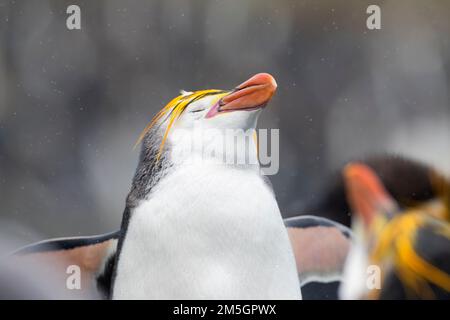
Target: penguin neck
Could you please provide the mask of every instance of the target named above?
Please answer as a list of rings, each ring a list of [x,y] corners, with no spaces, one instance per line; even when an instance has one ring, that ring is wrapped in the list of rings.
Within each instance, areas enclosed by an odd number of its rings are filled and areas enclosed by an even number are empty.
[[[202,129],[185,131],[185,130],[176,132],[171,138],[170,161],[178,167],[194,164],[213,165],[223,166],[231,168],[236,168],[254,170],[259,170],[259,165],[255,129],[250,129],[246,130],[240,129],[210,129],[208,130]]]
[[[143,142],[138,165],[132,183],[131,190],[127,198],[127,206],[133,208],[142,200],[148,197],[155,186],[170,172],[177,170],[183,170],[192,166],[214,166],[218,169],[232,169],[249,170],[260,173],[260,169],[255,128],[246,130],[238,129],[216,129],[202,130],[175,130],[169,137],[164,149],[160,151],[161,136],[157,131],[153,130],[147,134]]]

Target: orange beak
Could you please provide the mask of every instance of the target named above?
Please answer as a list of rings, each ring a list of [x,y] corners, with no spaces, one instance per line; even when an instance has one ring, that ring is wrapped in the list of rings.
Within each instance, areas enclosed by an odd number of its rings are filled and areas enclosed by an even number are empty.
[[[224,97],[215,105],[211,109],[206,116],[206,118],[210,118],[217,114],[227,112],[247,110],[246,111],[256,110],[264,107],[272,97],[276,90],[277,86],[274,77],[267,73],[260,73],[255,75],[243,83],[238,86],[231,93]]]
[[[348,200],[354,212],[362,217],[363,221],[369,226],[377,213],[386,213],[395,210],[396,204],[384,187],[382,183],[374,171],[366,165],[361,163],[350,163],[345,168],[343,172],[346,188]]]

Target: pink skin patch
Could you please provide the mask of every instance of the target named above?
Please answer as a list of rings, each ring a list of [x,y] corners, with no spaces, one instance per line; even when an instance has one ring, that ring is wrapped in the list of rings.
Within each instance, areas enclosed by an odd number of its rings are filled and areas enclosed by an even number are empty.
[[[222,100],[220,100],[214,104],[210,109],[206,115],[205,118],[207,119],[213,117],[219,113],[220,101]]]

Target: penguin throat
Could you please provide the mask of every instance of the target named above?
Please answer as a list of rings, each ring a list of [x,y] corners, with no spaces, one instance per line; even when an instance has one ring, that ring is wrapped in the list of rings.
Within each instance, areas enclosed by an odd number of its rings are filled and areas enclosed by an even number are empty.
[[[254,129],[243,130],[243,129],[213,129],[209,130],[193,130],[181,131],[175,130],[171,139],[170,158],[171,162],[175,165],[184,165],[196,163],[211,164],[231,166],[259,168],[259,165],[256,135]]]

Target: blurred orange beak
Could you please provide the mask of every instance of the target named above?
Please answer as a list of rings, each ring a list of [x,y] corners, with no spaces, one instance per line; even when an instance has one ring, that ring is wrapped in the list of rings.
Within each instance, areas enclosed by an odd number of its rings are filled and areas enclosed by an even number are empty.
[[[215,105],[211,109],[206,116],[206,118],[210,118],[217,114],[227,112],[248,110],[249,111],[259,109],[264,107],[272,97],[276,90],[277,86],[274,77],[267,73],[260,73],[255,75],[243,83],[238,86],[231,93],[224,97]]]
[[[361,216],[366,225],[370,225],[376,214],[381,214],[391,212],[396,209],[396,204],[383,185],[380,179],[372,169],[366,165],[361,163],[350,163],[345,168],[343,172],[348,200],[354,212]]]

